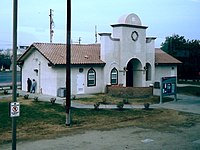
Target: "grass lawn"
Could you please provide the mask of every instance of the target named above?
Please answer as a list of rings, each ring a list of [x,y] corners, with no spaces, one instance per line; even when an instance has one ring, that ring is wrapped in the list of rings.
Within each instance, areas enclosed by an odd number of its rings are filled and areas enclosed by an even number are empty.
[[[139,105],[143,105],[144,103],[155,104],[159,103],[160,101],[160,97],[158,96],[152,96],[144,98],[130,98],[116,97],[112,96],[109,94],[96,94],[98,95],[89,96],[91,97],[82,98],[78,98],[74,100],[74,101],[84,104],[93,104],[97,103],[106,104],[114,104],[114,105],[119,103],[120,102],[126,101],[128,103],[126,104]],[[163,100],[163,102],[172,101],[173,99],[174,98],[164,97]]]
[[[107,130],[115,128],[123,127],[134,126],[159,130],[162,130],[170,132],[174,132],[178,131],[177,127],[189,127],[200,121],[199,115],[184,113],[171,110],[159,109],[148,110],[138,109],[132,109],[114,110],[102,109],[98,110],[90,109],[78,109],[72,108],[71,113],[72,123],[72,127],[65,127],[65,110],[63,106],[56,104],[52,105],[51,103],[45,102],[35,102],[29,99],[25,101],[21,96],[17,99],[20,103],[20,117],[17,118],[17,140],[32,140],[48,138],[53,138],[64,135],[69,135],[82,132],[86,130]],[[8,104],[11,99],[0,99],[0,144],[8,142],[11,142],[12,132],[12,119],[8,115],[9,108]]]
[[[200,85],[200,82],[188,81],[178,81],[178,84],[190,84],[191,86],[194,85]]]
[[[200,96],[200,87],[190,86],[186,86],[184,87],[178,87],[177,90],[178,93],[183,94],[189,95]]]

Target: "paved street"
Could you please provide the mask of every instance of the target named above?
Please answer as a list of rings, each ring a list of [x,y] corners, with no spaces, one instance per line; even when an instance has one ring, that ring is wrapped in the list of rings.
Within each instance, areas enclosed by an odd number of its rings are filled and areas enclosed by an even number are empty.
[[[0,72],[0,84],[11,83],[12,83],[12,72],[10,71],[6,71],[8,72]],[[17,82],[21,82],[20,81],[21,75],[20,77],[20,72],[17,72]]]
[[[178,94],[177,96],[178,100],[179,101],[174,101],[166,103],[164,103],[158,106],[161,107],[169,109],[172,109],[180,111],[189,112],[193,113],[200,114],[200,97],[195,96],[191,96]]]

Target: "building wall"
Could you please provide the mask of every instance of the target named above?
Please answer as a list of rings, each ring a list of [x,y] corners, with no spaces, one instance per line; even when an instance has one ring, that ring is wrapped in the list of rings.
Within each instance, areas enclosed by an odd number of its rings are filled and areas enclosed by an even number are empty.
[[[99,93],[103,93],[105,90],[103,82],[104,81],[103,72],[103,67],[99,67],[95,66],[94,67],[90,66],[72,66],[71,69],[71,93],[72,95],[83,94],[90,94]],[[58,68],[54,68],[55,72],[57,72],[57,85],[56,90],[58,90],[60,88],[65,88],[66,86],[66,70],[64,67],[60,67]],[[88,86],[87,83],[87,75],[90,68],[92,68],[95,70],[96,74],[96,86]],[[80,72],[80,68],[82,70],[83,68],[83,72]],[[80,75],[82,79],[79,80],[79,79]],[[81,90],[78,88],[82,88]],[[79,86],[80,84],[81,86],[81,87]]]
[[[22,67],[22,90],[27,91],[27,79],[30,78],[31,80],[35,79],[37,83],[36,92],[38,93],[42,93],[55,95],[56,91],[51,87],[55,87],[56,85],[56,72],[53,70],[48,66],[48,62],[37,50],[33,50],[33,52],[26,60]]]
[[[146,45],[147,49],[146,54],[146,63],[149,63],[151,66],[151,80],[146,81],[146,85],[147,87],[153,84],[155,79],[155,38],[147,38],[146,41]]]
[[[55,95],[56,93],[55,87],[57,87],[57,81],[56,83],[57,74],[55,70],[54,70],[49,66],[48,65],[48,61],[44,61],[46,60],[42,61],[40,67],[41,65],[41,68],[39,72],[40,76],[38,80],[39,80],[40,84],[40,86],[38,86],[43,94],[51,95]]]
[[[146,30],[141,28],[127,27],[114,27],[113,30],[113,37],[116,38],[120,38],[120,42],[119,40],[120,46],[119,52],[120,54],[120,67],[122,68],[127,65],[129,61],[133,58],[136,58],[140,60],[143,66],[145,66],[144,65],[146,61],[146,55],[144,55],[146,52]],[[133,31],[137,31],[138,35],[138,39],[137,41],[133,41],[131,37],[131,35]],[[122,35],[119,35],[120,34]]]
[[[101,34],[101,60],[105,62],[106,62],[106,64],[103,69],[103,75],[104,77],[103,86],[106,87],[106,85],[110,85],[110,73],[113,68],[116,68],[118,71],[119,78],[118,79],[118,83],[121,84],[123,83],[123,79],[121,77],[121,70],[123,70],[123,68],[120,68],[120,55],[119,51],[120,47],[119,43],[119,39],[115,39],[111,37],[111,34]]]
[[[54,96],[57,96],[57,90],[60,88],[64,88],[66,83],[66,72],[64,67],[54,67],[48,66],[48,62],[39,52],[35,50],[26,60],[22,68],[22,90],[27,91],[27,78],[34,79],[36,80],[37,84],[37,93],[41,93]],[[93,68],[96,72],[96,86],[87,87],[87,76],[88,70],[93,66],[74,66],[71,69],[71,94],[74,95],[80,94],[78,92],[78,87],[77,85],[79,84],[77,79],[80,74],[84,75],[83,76],[83,86],[84,90],[82,94],[104,93],[106,88],[107,87],[105,86],[110,84],[110,74],[111,70],[115,67],[118,71],[119,79],[118,77],[118,82],[119,84],[123,84],[125,79],[126,78],[125,73],[122,68],[120,70],[119,64],[119,60],[117,60],[117,55],[113,56],[112,54],[108,55],[107,55],[105,59],[109,61],[108,62],[105,67],[95,66],[94,65]],[[152,71],[152,80],[154,79],[155,82],[160,82],[161,77],[172,76],[177,76],[177,66],[175,65],[170,65],[166,66],[162,65],[163,66],[156,66],[155,69],[155,78],[154,75],[154,71]],[[146,81],[146,86],[149,86],[152,82],[153,81]],[[158,89],[154,90],[154,94],[159,95],[159,91]],[[82,67],[83,71],[81,74],[79,71],[80,67],[81,69]],[[153,60],[149,60],[149,62],[152,61],[153,63]],[[112,48],[113,45],[109,46]],[[35,71],[38,70],[38,72]]]
[[[66,86],[66,71],[65,66],[48,66],[48,62],[37,50],[33,50],[32,54],[27,58],[23,66],[22,67],[22,90],[27,91],[27,79],[30,78],[31,80],[35,79],[37,83],[36,93],[40,93],[55,96],[57,96],[58,89],[61,88],[65,88]],[[82,74],[83,76],[83,88],[84,90],[82,94],[101,93],[105,92],[104,80],[103,67],[94,66],[76,66],[71,68],[71,94],[75,96],[78,92],[77,84],[78,85],[79,84],[77,79],[78,75]],[[93,68],[96,72],[96,86],[87,87],[87,76],[88,70],[93,67]],[[80,67],[81,69],[82,67],[83,71],[81,74],[79,71]]]
[[[161,66],[156,66],[155,75],[155,82],[160,82],[161,78],[162,77],[177,76],[177,66],[175,65],[170,65],[166,66],[162,65],[163,66],[159,65]]]
[[[110,84],[110,76],[106,76],[112,69],[114,66],[118,71],[118,80],[120,85],[126,86],[126,73],[125,69],[130,61],[134,60],[138,60],[140,65],[137,67],[135,63],[134,65],[135,69],[133,79],[134,83],[133,83],[135,87],[144,87],[148,86],[154,82],[155,70],[155,38],[148,38],[148,42],[146,36],[146,28],[148,27],[120,24],[115,24],[117,25],[112,25],[113,27],[113,34],[107,33],[100,34],[101,38],[101,59],[106,62],[106,66],[104,68],[104,73],[105,79],[104,84],[105,86]],[[146,70],[145,72],[146,63],[149,63],[151,67],[151,80],[146,81]],[[131,35],[135,30],[138,34],[138,38],[135,42],[132,38]],[[131,22],[131,20],[127,21]],[[127,18],[130,19],[132,18]]]
[[[159,65],[155,67],[155,82],[159,82],[159,83],[161,82],[161,78],[164,77],[177,76],[177,66],[175,65]],[[160,95],[160,89],[156,88],[154,88],[154,92],[153,90],[154,95]]]

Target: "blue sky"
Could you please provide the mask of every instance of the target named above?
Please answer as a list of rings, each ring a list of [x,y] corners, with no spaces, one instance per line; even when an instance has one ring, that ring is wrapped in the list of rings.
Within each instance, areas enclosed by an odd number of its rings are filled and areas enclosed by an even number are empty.
[[[200,11],[200,0],[72,0],[72,39],[73,43],[77,43],[80,36],[81,38],[81,43],[95,43],[95,25],[97,25],[98,32],[112,32],[111,24],[117,23],[119,17],[125,14],[134,13],[140,17],[143,25],[148,26],[147,32],[147,36],[153,36],[157,37],[156,43],[156,47],[160,46],[161,42],[164,42],[166,36],[170,36],[174,34],[184,35],[186,39],[196,39],[200,40],[200,17],[199,19]],[[60,43],[66,43],[66,0],[18,0],[18,45],[29,45],[35,42],[49,42],[49,10],[53,8],[54,20],[55,24],[53,42]],[[0,11],[0,48],[12,48],[12,0],[1,0]],[[100,42],[99,37],[98,38],[98,42]]]

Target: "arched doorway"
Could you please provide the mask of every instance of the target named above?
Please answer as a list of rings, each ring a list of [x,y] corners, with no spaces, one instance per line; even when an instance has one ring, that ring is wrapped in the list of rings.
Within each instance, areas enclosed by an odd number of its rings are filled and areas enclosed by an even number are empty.
[[[128,63],[127,65],[126,80],[126,86],[129,87],[141,87],[142,85],[142,74],[143,70],[142,69],[142,65],[140,61],[138,59],[134,58],[135,59],[131,59]]]

